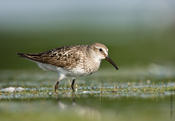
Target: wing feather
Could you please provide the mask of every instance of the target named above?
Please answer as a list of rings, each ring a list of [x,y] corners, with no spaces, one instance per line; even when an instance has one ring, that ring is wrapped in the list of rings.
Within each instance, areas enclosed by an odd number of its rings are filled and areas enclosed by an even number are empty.
[[[83,56],[82,55],[84,51],[81,50],[86,48],[86,46],[79,45],[77,46],[67,47],[63,47],[54,49],[44,52],[36,54],[27,54],[19,53],[17,54],[28,59],[39,62],[47,64],[49,64],[59,67],[67,68],[67,69],[75,67],[80,61]]]

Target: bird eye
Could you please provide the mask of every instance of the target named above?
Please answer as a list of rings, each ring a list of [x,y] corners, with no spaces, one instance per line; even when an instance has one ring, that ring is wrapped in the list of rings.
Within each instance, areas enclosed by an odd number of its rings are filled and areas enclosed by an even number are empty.
[[[99,51],[102,52],[103,51],[100,47]]]

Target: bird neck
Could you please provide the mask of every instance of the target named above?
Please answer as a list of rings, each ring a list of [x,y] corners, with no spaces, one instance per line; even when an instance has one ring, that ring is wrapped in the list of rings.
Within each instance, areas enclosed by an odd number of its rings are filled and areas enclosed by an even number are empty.
[[[94,53],[93,49],[88,46],[87,49],[86,53],[87,51],[87,56],[85,56],[89,59],[87,59],[88,61],[86,63],[86,67],[90,69],[89,70],[93,71],[91,72],[97,71],[100,65],[101,61],[101,59],[97,57],[95,51]]]
[[[90,46],[88,46],[87,49],[87,57],[91,58],[92,60],[98,63],[102,62],[101,61],[101,60],[94,51],[92,47]]]

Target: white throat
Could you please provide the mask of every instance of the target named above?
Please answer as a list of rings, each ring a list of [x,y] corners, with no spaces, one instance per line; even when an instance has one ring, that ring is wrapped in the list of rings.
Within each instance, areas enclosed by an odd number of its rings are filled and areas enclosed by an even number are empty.
[[[91,56],[92,56],[93,59],[96,64],[100,64],[102,59],[102,58],[93,52]]]

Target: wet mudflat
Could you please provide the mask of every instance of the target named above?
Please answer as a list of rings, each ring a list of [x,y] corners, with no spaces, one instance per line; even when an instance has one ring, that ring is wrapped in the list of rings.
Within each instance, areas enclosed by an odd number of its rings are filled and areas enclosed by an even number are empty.
[[[126,68],[117,73],[113,70],[102,70],[95,74],[94,75],[77,79],[76,84],[76,90],[74,94],[70,88],[70,81],[66,80],[62,81],[59,88],[59,92],[57,94],[53,92],[53,86],[55,82],[57,75],[51,72],[46,72],[35,70],[9,70],[1,71],[0,74],[1,81],[0,82],[0,113],[2,121],[9,120],[37,120],[41,121],[46,120],[84,120],[115,120],[119,121],[124,120],[131,120],[135,121],[144,120],[157,120],[161,121],[166,120],[170,120],[174,119],[175,91],[175,83],[173,79],[173,69],[168,69],[171,71],[159,71],[152,73],[149,68],[145,69],[140,69],[136,68],[131,72]],[[161,73],[161,76],[158,75]]]

